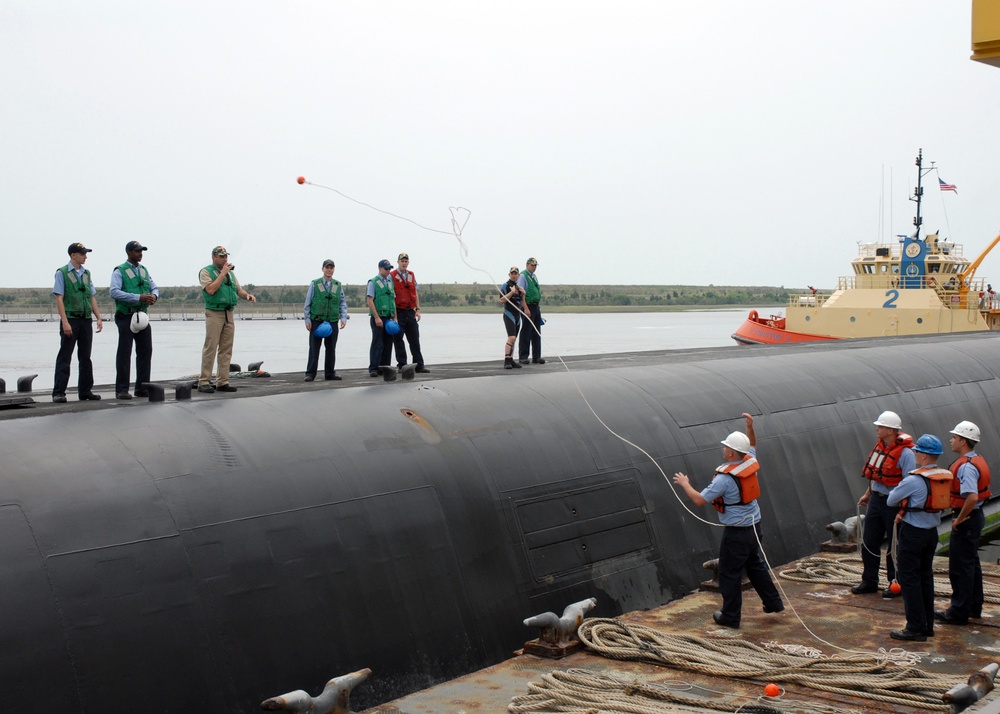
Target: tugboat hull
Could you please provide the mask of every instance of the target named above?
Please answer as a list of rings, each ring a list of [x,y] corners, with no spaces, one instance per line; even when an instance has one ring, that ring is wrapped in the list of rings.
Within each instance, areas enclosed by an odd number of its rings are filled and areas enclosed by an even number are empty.
[[[773,315],[766,318],[759,315],[756,310],[751,310],[743,324],[731,335],[733,339],[742,344],[781,344],[836,340],[838,338],[792,331],[785,328],[786,323],[785,318]]]

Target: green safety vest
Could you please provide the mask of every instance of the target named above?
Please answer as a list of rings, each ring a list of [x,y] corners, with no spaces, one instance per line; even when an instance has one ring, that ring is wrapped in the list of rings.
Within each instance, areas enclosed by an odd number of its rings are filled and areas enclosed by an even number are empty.
[[[526,270],[522,274],[526,278],[525,300],[527,303],[532,304],[540,302],[541,294],[540,287],[536,277],[530,272]]]
[[[381,276],[375,276],[372,280],[374,287],[374,305],[378,316],[382,317],[394,315],[395,310],[395,296],[392,278],[387,276],[384,280]]]
[[[92,314],[90,289],[91,285],[90,271],[85,269],[82,276],[78,278],[77,274],[67,266],[62,266],[60,270],[64,279],[64,292],[63,299],[65,312],[68,318],[90,318]]]
[[[117,267],[122,276],[122,292],[141,295],[151,293],[149,275],[147,270],[140,264],[135,271],[131,263],[126,262]],[[116,312],[129,315],[139,312],[146,312],[149,306],[142,302],[134,303],[115,300]]]
[[[337,321],[339,315],[341,283],[335,279],[331,279],[331,290],[327,290],[322,277],[313,281],[313,293],[310,305],[310,314],[312,319],[318,319],[333,323]]]
[[[207,291],[203,289],[203,295],[206,309],[215,311],[232,310],[238,301],[237,284],[234,274],[230,272],[214,295],[210,295]],[[218,277],[219,272],[213,265],[209,265],[204,268],[208,273],[213,281]]]

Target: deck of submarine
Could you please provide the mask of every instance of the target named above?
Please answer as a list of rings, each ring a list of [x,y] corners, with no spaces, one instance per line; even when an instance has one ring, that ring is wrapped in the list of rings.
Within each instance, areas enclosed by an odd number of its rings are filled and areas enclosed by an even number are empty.
[[[721,628],[711,619],[721,602],[718,592],[700,590],[653,610],[632,612],[617,618],[627,624],[706,638],[737,636],[758,644],[802,645],[829,655],[839,654],[837,648],[867,652],[898,647],[922,654],[917,668],[954,677],[953,685],[966,683],[970,675],[992,662],[1000,662],[1000,605],[986,604],[981,619],[970,620],[967,626],[937,624],[934,637],[923,643],[895,641],[888,633],[905,625],[902,598],[884,599],[878,594],[852,595],[847,586],[802,582],[775,577],[785,596],[786,610],[779,614],[763,614],[760,601],[752,589],[744,591],[743,616],[740,630]],[[763,698],[767,681],[715,677],[642,662],[613,660],[585,650],[556,661],[522,653],[496,665],[366,710],[366,714],[461,714],[469,712],[505,712],[513,697],[528,694],[528,683],[541,681],[541,676],[554,670],[583,669],[617,677],[668,686],[691,685],[687,696],[718,700],[721,695],[733,702],[732,711]],[[779,706],[800,705],[796,711],[809,710],[809,702],[856,712],[928,712],[926,708],[884,703],[860,697],[848,697],[796,685],[785,685],[780,700],[768,700]],[[992,692],[967,712],[1000,712],[1000,693]],[[983,563],[984,583],[1000,584],[1000,566]],[[690,707],[673,708],[667,703],[659,703],[660,711],[690,711]],[[936,608],[947,608],[948,599],[936,598]],[[602,617],[600,600],[589,616]],[[837,559],[845,556],[826,552],[818,557]],[[935,567],[947,566],[947,558],[936,558]],[[538,634],[525,629],[526,641]],[[947,574],[936,573],[936,579],[947,578]],[[943,703],[938,711],[949,711]],[[775,569],[786,570],[795,563]],[[803,623],[816,634],[812,637]]]
[[[933,343],[952,340],[952,335],[923,335],[777,345],[761,345],[748,348],[735,346],[628,352],[547,358],[545,365],[531,364],[520,370],[504,370],[501,361],[436,364],[428,363],[431,373],[417,374],[414,382],[385,382],[382,377],[370,378],[366,369],[338,369],[343,381],[324,381],[320,375],[316,381],[304,383],[302,372],[271,373],[264,377],[252,377],[246,372],[234,374],[230,383],[240,391],[229,394],[203,394],[193,390],[192,401],[226,400],[363,387],[393,388],[402,385],[489,376],[517,379],[532,375],[709,361],[743,356],[747,357],[833,350],[848,350],[914,342]],[[50,389],[32,389],[28,378],[28,392],[14,391],[19,378],[31,375],[0,374],[6,383],[6,391],[0,394],[0,421],[38,416],[147,406],[151,403],[145,398],[125,401],[115,399],[114,384],[95,385],[93,391],[103,398],[99,401],[79,401],[75,389],[77,373],[74,362],[66,403],[53,404]],[[176,386],[197,383],[195,374],[152,381],[165,389],[165,403],[176,402]],[[996,332],[963,334],[962,341],[997,340]],[[252,358],[242,364],[244,368],[254,363]],[[260,368],[266,372],[268,367],[265,361]]]
[[[194,389],[190,400],[194,402],[241,399],[276,395],[331,391],[364,387],[390,389],[449,380],[482,377],[497,377],[515,380],[526,376],[621,367],[666,364],[679,361],[721,359],[739,354],[738,346],[727,347],[616,353],[565,357],[562,364],[556,357],[548,358],[545,365],[528,365],[520,370],[504,370],[502,361],[429,364],[430,372],[417,374],[413,381],[404,381],[400,376],[388,383],[381,377],[369,377],[367,369],[337,369],[340,381],[324,380],[321,371],[314,382],[303,382],[303,372],[269,373],[260,377],[251,376],[248,372],[233,373],[230,382],[239,391],[227,394],[203,394]],[[52,403],[51,388],[35,389],[25,392],[14,391],[17,380],[24,375],[2,374],[7,391],[0,394],[0,421],[36,416],[143,407],[151,404],[147,398],[117,400],[113,383],[95,385],[93,391],[101,396],[100,401],[79,401],[76,391],[76,363],[64,403]],[[196,375],[156,380],[151,383],[164,387],[166,403],[176,402],[176,387],[198,382]],[[263,363],[260,369],[267,373],[267,364]]]

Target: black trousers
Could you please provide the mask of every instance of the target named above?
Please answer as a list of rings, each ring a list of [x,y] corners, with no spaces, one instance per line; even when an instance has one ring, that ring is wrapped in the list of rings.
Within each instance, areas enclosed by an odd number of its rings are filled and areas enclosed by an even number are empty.
[[[897,578],[896,568],[892,556],[892,544],[893,524],[899,508],[891,508],[885,504],[888,496],[872,491],[867,506],[863,527],[863,543],[862,554],[863,568],[862,583],[879,587],[879,570],[881,562],[881,551],[883,540],[888,539],[888,551],[886,555],[886,572],[889,583]]]
[[[152,346],[151,326],[137,333],[132,333],[130,328],[131,316],[123,313],[116,312],[114,318],[118,333],[118,345],[116,357],[116,377],[115,390],[116,394],[128,393],[131,374],[131,362],[133,342],[136,349],[136,372],[135,391],[140,394],[146,391],[145,385],[150,381]]]
[[[758,537],[760,532],[759,523],[752,526],[741,527],[729,526],[724,527],[719,557],[718,580],[723,600],[721,611],[724,620],[738,626],[741,620],[742,600],[742,574],[745,570],[752,585],[765,606],[774,608],[783,603],[759,550]]]
[[[370,325],[372,333],[372,338],[370,346],[369,373],[376,372],[379,366],[389,366],[392,357],[393,337],[386,332],[385,325],[385,321],[391,318],[391,316],[382,317],[383,326],[379,327],[375,324],[375,318],[370,315]]]
[[[71,372],[71,362],[74,348],[77,352],[78,366],[78,393],[82,395],[92,393],[94,381],[91,357],[93,337],[92,319],[88,318],[67,318],[72,331],[69,336],[63,334],[61,324],[59,323],[60,347],[56,360],[54,379],[53,396],[65,396]]]
[[[420,348],[419,329],[419,324],[416,319],[415,309],[408,309],[397,308],[397,321],[400,327],[400,331],[392,337],[394,346],[397,365],[401,367],[407,363],[407,351],[404,342],[404,337],[409,346],[415,365],[419,368],[424,367],[424,359]]]
[[[949,547],[949,577],[953,593],[948,613],[958,618],[981,615],[984,600],[982,572],[978,551],[979,542],[986,518],[981,509],[977,508],[971,512],[967,521],[952,529]]]
[[[897,546],[898,567],[896,575],[902,590],[907,630],[922,633],[932,632],[934,624],[934,588],[933,559],[938,543],[937,528],[918,528],[903,521],[899,527],[899,542]]]
[[[541,359],[541,338],[540,334],[541,324],[541,313],[539,304],[525,304],[524,308],[527,313],[527,319],[522,318],[522,324],[518,349],[520,361],[527,361],[529,357],[529,346],[532,359]]]
[[[331,334],[323,339],[315,337],[316,328],[324,322],[320,319],[312,318],[312,330],[308,333],[309,347],[307,364],[305,375],[315,377],[318,369],[319,352],[321,347],[325,348],[324,371],[324,378],[331,378],[335,372],[335,364],[336,348],[339,332],[339,324],[335,321],[330,322],[332,329]]]

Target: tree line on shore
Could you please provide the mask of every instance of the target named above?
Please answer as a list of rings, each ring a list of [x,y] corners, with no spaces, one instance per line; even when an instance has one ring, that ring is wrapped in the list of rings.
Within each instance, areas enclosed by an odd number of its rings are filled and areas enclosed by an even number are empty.
[[[779,305],[787,303],[789,295],[806,291],[768,286],[712,286],[564,285],[543,285],[543,302],[550,307],[622,307],[649,308],[677,306]],[[420,300],[423,307],[457,309],[497,306],[499,294],[498,288],[482,284],[443,284],[427,283],[420,286]],[[248,283],[243,287],[256,295],[259,305],[303,305],[307,286],[259,286]],[[7,308],[48,307],[53,300],[50,290],[42,288],[0,288],[0,304]],[[201,290],[198,286],[161,287],[159,306],[195,309],[202,304]],[[349,306],[362,306],[365,301],[365,285],[347,285],[344,289]],[[110,303],[108,289],[98,289],[98,300],[102,305]]]

